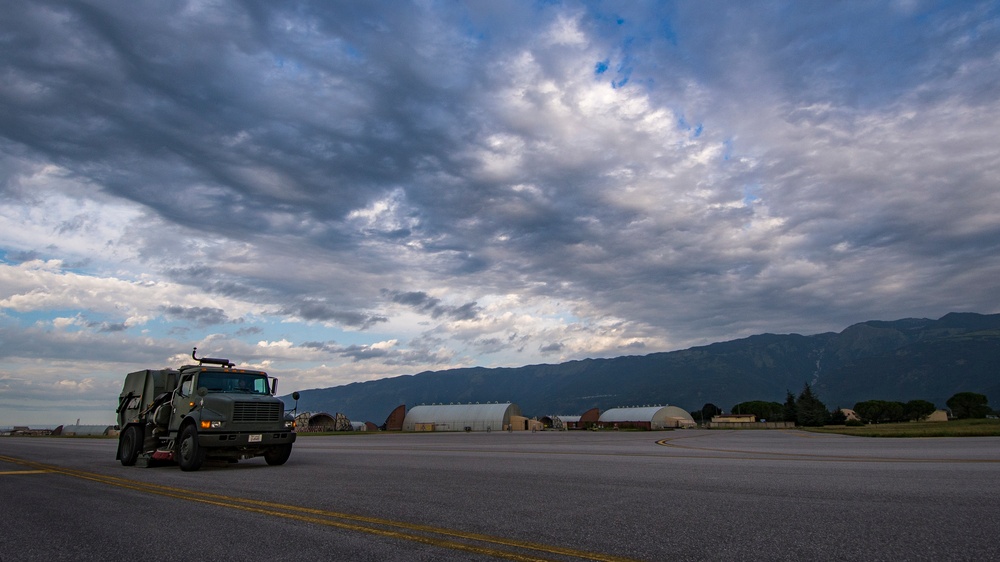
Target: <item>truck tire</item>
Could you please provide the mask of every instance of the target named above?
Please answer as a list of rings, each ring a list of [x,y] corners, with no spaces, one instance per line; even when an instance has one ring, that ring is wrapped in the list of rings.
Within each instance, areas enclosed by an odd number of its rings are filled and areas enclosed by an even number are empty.
[[[197,471],[201,466],[204,461],[206,453],[204,449],[199,446],[197,431],[194,425],[186,425],[182,431],[177,447],[177,457],[178,463],[182,471]]]
[[[274,466],[283,465],[289,458],[292,448],[292,444],[288,444],[270,448],[264,453],[264,457],[267,464]]]
[[[136,426],[133,425],[126,428],[120,438],[119,447],[119,455],[120,461],[123,466],[133,466],[136,462],[142,446],[142,439]]]

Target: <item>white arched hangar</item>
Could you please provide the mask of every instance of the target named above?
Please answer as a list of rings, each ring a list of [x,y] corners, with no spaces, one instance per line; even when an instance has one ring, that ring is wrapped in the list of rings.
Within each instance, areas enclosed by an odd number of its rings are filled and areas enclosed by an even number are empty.
[[[646,406],[644,407],[632,407],[616,408],[605,411],[600,416],[598,423],[604,427],[634,428],[655,430],[671,428],[695,427],[696,423],[691,415],[681,408],[674,406]]]
[[[487,403],[479,404],[420,405],[412,408],[407,412],[403,422],[403,431],[501,431],[509,429],[520,429],[522,417],[519,406],[511,403]]]

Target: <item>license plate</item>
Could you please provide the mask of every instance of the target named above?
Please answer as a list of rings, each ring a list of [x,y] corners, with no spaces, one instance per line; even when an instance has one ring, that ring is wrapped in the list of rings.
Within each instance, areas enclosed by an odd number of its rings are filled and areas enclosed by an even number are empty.
[[[253,443],[261,442],[262,440],[262,435],[260,434],[251,434],[253,435],[249,435],[248,442]]]

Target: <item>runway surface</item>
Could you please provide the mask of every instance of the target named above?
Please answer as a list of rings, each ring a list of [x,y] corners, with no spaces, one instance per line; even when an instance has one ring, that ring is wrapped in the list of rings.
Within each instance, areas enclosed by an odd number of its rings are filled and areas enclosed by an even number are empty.
[[[270,468],[260,459],[208,466],[190,474],[173,466],[156,468],[123,467],[114,459],[116,440],[0,437],[0,493],[6,528],[0,536],[0,562],[27,560],[173,560],[186,558],[225,560],[715,560],[1000,560],[1000,518],[1000,438],[873,439],[780,430],[758,431],[685,430],[661,432],[590,432],[383,434],[299,438],[286,466]]]

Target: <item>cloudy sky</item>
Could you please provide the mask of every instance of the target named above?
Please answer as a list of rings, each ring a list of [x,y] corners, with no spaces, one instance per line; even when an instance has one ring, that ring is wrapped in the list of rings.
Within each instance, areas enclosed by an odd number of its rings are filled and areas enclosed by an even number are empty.
[[[522,365],[673,350],[762,332],[817,334],[866,320],[940,316],[950,311],[1000,312],[1000,13],[997,2],[395,2],[58,2],[11,0],[0,24],[0,424],[110,423],[125,372],[182,365],[192,350],[270,371],[282,393],[452,367]]]

